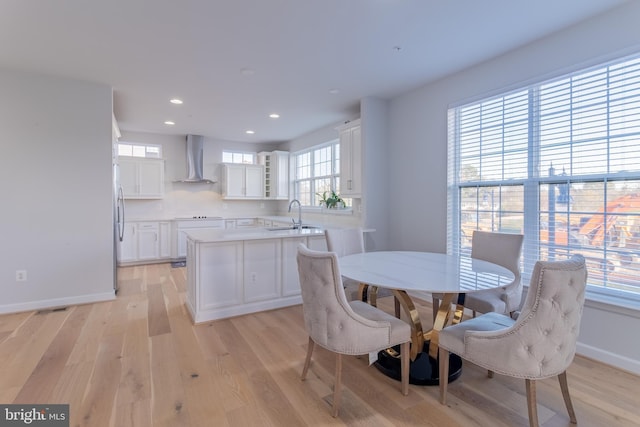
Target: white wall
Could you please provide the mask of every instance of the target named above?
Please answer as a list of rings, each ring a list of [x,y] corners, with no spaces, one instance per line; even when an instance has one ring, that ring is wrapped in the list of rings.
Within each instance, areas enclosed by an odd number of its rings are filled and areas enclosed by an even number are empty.
[[[47,76],[0,70],[0,136],[2,151],[0,158],[1,231],[3,242],[0,260],[1,313],[109,299],[114,297],[113,244],[113,205],[111,151],[112,131],[112,92],[109,86]],[[27,270],[27,282],[16,282],[16,270]]]
[[[558,75],[622,55],[640,51],[640,2],[630,2],[620,8],[517,50],[392,100],[390,108],[390,143],[392,147],[389,158],[391,193],[391,202],[395,207],[389,235],[391,249],[446,251],[447,121],[447,108],[452,105]],[[633,371],[640,373],[640,341],[632,338],[640,328],[640,315],[632,310],[623,312],[611,307],[589,302],[584,312],[579,349],[581,353]]]
[[[361,100],[361,127],[363,143],[362,154],[363,176],[362,221],[364,228],[375,229],[374,233],[367,233],[367,250],[387,250],[389,245],[389,221],[395,221],[395,210],[389,202],[388,196],[391,192],[389,172],[387,165],[389,154],[393,146],[389,139],[388,114],[388,102],[377,98],[369,97]]]
[[[270,151],[276,148],[270,145],[233,142],[205,137],[203,151],[203,177],[218,182],[214,184],[194,183],[179,183],[173,182],[187,177],[186,142],[186,135],[166,135],[138,132],[122,131],[122,136],[118,141],[161,145],[165,164],[165,194],[163,199],[153,200],[127,200],[126,206],[128,219],[172,219],[178,217],[187,217],[195,215],[234,217],[265,215],[273,215],[281,209],[282,202],[260,200],[254,201],[223,200],[221,194],[221,177],[222,150],[230,150],[251,152]]]
[[[358,199],[353,199],[353,210],[348,212],[335,212],[327,210],[319,212],[312,210],[303,210],[303,222],[307,221],[323,225],[326,227],[336,226],[347,227],[358,227],[364,225],[363,215],[360,211],[359,206],[362,200]],[[332,124],[310,132],[286,143],[281,145],[281,149],[289,151],[293,154],[298,151],[304,150],[310,147],[335,141],[340,137],[336,128],[344,123],[358,118],[358,116],[347,118],[344,122]],[[367,248],[373,248],[373,244],[367,240]],[[286,211],[287,206],[286,203],[282,209]],[[368,240],[372,238],[369,234]]]

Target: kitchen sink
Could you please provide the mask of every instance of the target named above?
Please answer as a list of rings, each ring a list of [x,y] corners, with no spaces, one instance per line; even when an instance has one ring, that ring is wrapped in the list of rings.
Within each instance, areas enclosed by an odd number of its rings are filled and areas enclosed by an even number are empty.
[[[265,228],[269,231],[278,231],[291,230],[296,229],[296,227],[292,225],[291,226],[271,227]],[[301,229],[315,229],[319,228],[319,227],[308,225],[302,225]]]

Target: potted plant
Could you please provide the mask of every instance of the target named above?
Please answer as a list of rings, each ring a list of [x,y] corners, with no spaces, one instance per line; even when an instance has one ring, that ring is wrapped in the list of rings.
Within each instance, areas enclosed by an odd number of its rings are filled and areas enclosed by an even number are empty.
[[[344,201],[335,191],[331,190],[330,194],[326,191],[321,194],[316,192],[316,194],[321,197],[321,206],[323,205],[331,209],[342,208],[345,206]]]

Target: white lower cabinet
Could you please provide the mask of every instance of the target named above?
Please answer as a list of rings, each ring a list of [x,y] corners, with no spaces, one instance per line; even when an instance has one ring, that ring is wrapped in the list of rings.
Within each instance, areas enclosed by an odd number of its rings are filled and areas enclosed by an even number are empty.
[[[118,244],[118,262],[121,263],[132,262],[137,260],[137,255],[138,251],[137,246],[137,224],[133,223],[125,223],[124,229],[123,238]]]
[[[298,274],[296,256],[299,242],[318,249],[326,248],[324,234],[314,236],[294,236],[282,238],[211,242],[188,240],[187,261],[187,307],[196,323],[267,310],[298,304],[302,303]]]
[[[171,239],[170,226],[169,222],[148,221],[126,222],[124,232],[123,241],[119,243],[118,260],[118,264],[133,263],[141,264],[147,262],[163,261],[170,258],[170,243]]]
[[[159,258],[159,227],[157,222],[151,223],[142,223],[138,224],[138,260],[154,260]]]

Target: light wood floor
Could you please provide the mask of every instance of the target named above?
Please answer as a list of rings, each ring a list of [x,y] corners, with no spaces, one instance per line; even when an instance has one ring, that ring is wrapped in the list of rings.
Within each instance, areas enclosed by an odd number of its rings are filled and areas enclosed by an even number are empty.
[[[0,403],[70,403],[71,426],[277,426],[322,426],[326,425],[377,426],[423,425],[430,426],[528,426],[524,382],[499,376],[489,379],[484,371],[466,363],[461,378],[450,384],[447,407],[437,402],[437,388],[411,385],[408,397],[401,396],[399,384],[367,365],[367,358],[346,357],[343,366],[344,391],[340,415],[336,420],[330,416],[334,357],[317,345],[307,381],[299,380],[305,354],[307,339],[299,306],[193,326],[184,306],[185,269],[159,265],[120,268],[120,293],[115,301],[69,307],[64,311],[28,312],[0,316]],[[580,426],[640,426],[640,377],[577,356],[568,373],[569,385]],[[557,381],[550,379],[538,383],[539,415],[542,426],[570,426]],[[430,306],[425,303],[419,307],[429,319]],[[391,301],[382,301],[381,307],[391,310]]]

